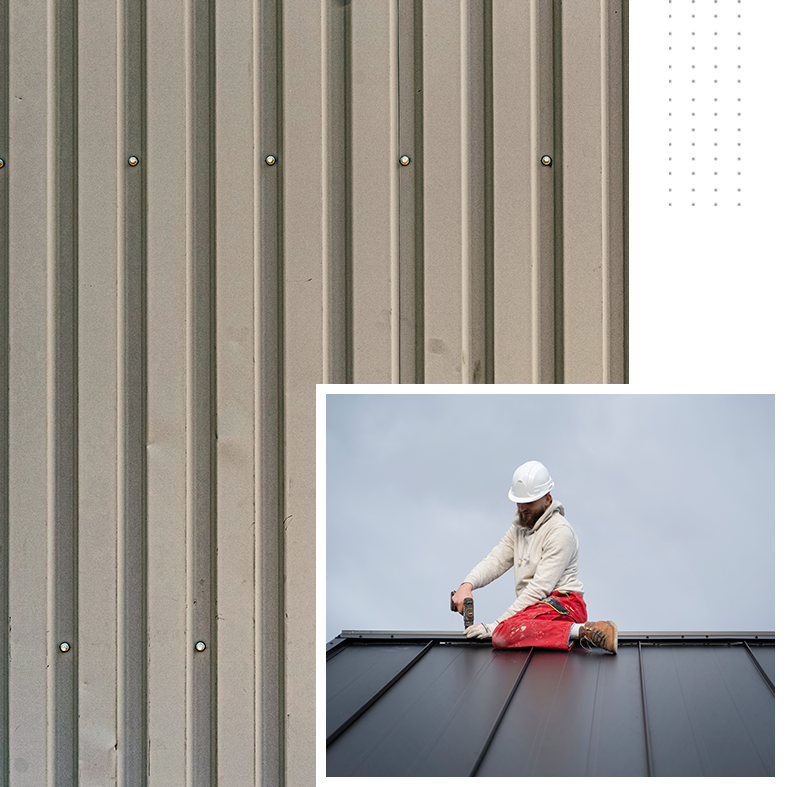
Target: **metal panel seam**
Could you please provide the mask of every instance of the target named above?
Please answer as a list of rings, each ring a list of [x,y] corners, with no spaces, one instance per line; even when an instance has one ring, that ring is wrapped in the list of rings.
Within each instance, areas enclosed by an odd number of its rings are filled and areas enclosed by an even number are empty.
[[[255,573],[255,715],[257,728],[255,736],[255,783],[260,787],[285,784],[285,707],[284,502],[284,381],[283,170],[281,164],[283,137],[282,5],[280,0],[266,0],[256,5],[257,18],[254,33],[255,62],[259,64],[254,74],[254,114],[257,176],[255,180],[254,296],[255,438]],[[267,155],[276,155],[275,165],[264,164]]]
[[[399,156],[400,134],[400,89],[399,62],[400,50],[399,35],[400,31],[399,8],[399,0],[389,0],[389,40],[390,44],[389,59],[389,150],[387,154],[390,165],[389,228],[391,265],[390,266],[390,329],[391,383],[400,383],[400,338],[401,326],[400,291],[400,174],[395,159]]]
[[[610,300],[610,211],[609,188],[610,184],[609,153],[609,33],[608,28],[609,0],[600,0],[600,29],[601,125],[600,129],[601,139],[601,250],[602,290],[601,294],[602,326],[602,383],[606,384],[611,381],[610,352],[611,315]]]
[[[392,64],[396,74],[396,99],[397,119],[391,118],[392,127],[397,126],[397,147],[400,160],[405,154],[411,159],[416,159],[412,144],[408,145],[406,127],[410,121],[406,118],[407,106],[413,107],[413,91],[404,90],[402,82],[407,71],[413,74],[412,63],[404,62],[409,59],[403,51],[410,53],[413,36],[413,0],[409,2],[410,12],[403,1],[397,0],[396,63]],[[403,313],[404,303],[407,299],[404,292],[405,263],[403,259],[409,239],[404,238],[403,215],[405,209],[403,193],[406,178],[401,172],[397,178],[397,203],[396,268],[392,275],[395,285],[392,289],[392,381],[403,382],[405,364],[403,358],[406,348],[402,340],[403,330]],[[410,23],[409,32],[405,29]]]
[[[530,192],[531,196],[529,221],[531,258],[530,262],[531,288],[530,294],[531,310],[531,359],[532,369],[531,376],[532,382],[541,382],[540,374],[541,362],[539,355],[541,330],[540,311],[540,281],[539,202],[538,198],[539,172],[536,162],[531,159],[530,180]],[[539,125],[539,44],[538,2],[531,2],[529,9],[530,36],[529,40],[530,62],[533,67],[530,75],[531,83],[529,102],[530,126],[529,131],[531,151],[537,159],[540,132]],[[557,157],[553,150],[552,157]]]
[[[565,383],[565,322],[564,307],[565,303],[564,284],[565,259],[564,234],[564,162],[562,98],[563,94],[562,43],[562,0],[555,0],[553,8],[552,36],[553,40],[553,92],[552,99],[554,118],[553,136],[554,140],[554,225],[555,229],[554,256],[554,317],[555,331],[554,354],[554,383]]]
[[[642,659],[642,643],[637,642],[638,652],[638,659],[643,717],[643,723],[648,773],[649,776],[654,776],[653,765],[648,713],[646,701],[647,693],[645,682]]]
[[[323,381],[329,383],[352,383],[353,351],[352,343],[351,274],[352,262],[350,244],[352,222],[351,207],[351,92],[350,11],[349,4],[335,0],[322,0],[320,9],[321,23],[321,58],[322,198],[323,310],[324,314],[323,335]]]
[[[500,709],[487,735],[484,743],[476,759],[469,776],[476,776],[478,770],[487,752],[510,703],[525,673],[534,652],[534,648],[530,648],[528,655],[522,667]]]
[[[492,72],[490,37],[491,14],[489,0],[460,1],[461,142],[461,218],[462,240],[461,256],[462,340],[463,355],[461,366],[463,383],[493,383],[492,319],[493,259],[492,245],[493,229],[493,196],[488,194],[489,178],[488,170],[493,167],[493,151],[488,149],[493,136],[487,125],[492,122],[492,92],[489,88]]]
[[[484,289],[483,318],[484,322],[483,341],[483,365],[482,382],[489,384],[495,384],[495,352],[494,345],[495,337],[494,314],[495,310],[494,279],[495,254],[494,249],[495,220],[494,173],[494,126],[493,65],[493,0],[485,0],[483,11],[483,102],[484,106],[483,115],[483,239]]]
[[[78,684],[77,525],[77,286],[77,3],[60,3],[50,0],[47,5],[48,42],[47,121],[47,250],[48,482],[48,628],[52,639],[48,640],[48,780],[54,785],[76,780],[78,759]]]
[[[415,378],[411,381],[418,384],[424,384],[425,365],[424,294],[424,149],[424,104],[422,97],[424,78],[424,69],[423,0],[413,0],[413,73],[412,96],[414,129],[413,138],[416,165],[414,169],[413,200],[413,254],[411,260],[414,290],[412,295],[413,307],[413,351],[415,355],[413,366]]]
[[[773,695],[775,694],[775,687],[769,677],[761,666],[748,644],[746,640],[743,640],[744,649],[759,672],[761,676]]]
[[[145,787],[148,781],[147,693],[148,689],[146,452],[147,433],[146,372],[146,170],[148,163],[145,142],[146,0],[123,0],[117,17],[118,141],[118,384],[118,504],[117,735],[119,784]]]
[[[431,641],[412,659],[388,681],[371,697],[367,700],[343,722],[327,736],[326,743],[326,747],[332,743],[362,715],[370,707],[379,699],[432,648],[434,643]]]
[[[397,106],[398,118],[398,148],[400,156],[407,155],[410,160],[407,166],[399,166],[398,217],[398,262],[395,315],[393,319],[397,324],[397,337],[396,380],[401,383],[421,383],[423,379],[423,337],[422,320],[423,314],[422,291],[422,191],[423,153],[421,120],[422,102],[422,13],[421,0],[398,0]]]
[[[608,70],[607,117],[608,136],[606,142],[608,153],[609,209],[609,255],[608,260],[611,284],[607,309],[610,315],[609,354],[607,361],[610,382],[626,383],[624,358],[627,327],[625,308],[627,285],[624,277],[626,264],[624,215],[626,207],[625,182],[626,152],[624,148],[624,129],[627,119],[624,110],[626,89],[623,82],[625,72],[622,10],[623,4],[621,0],[609,0],[607,26],[607,66]]]
[[[2,164],[0,168],[0,653],[9,654],[9,549],[10,543],[9,520],[9,353],[9,215],[7,162],[8,158],[9,45],[8,23],[9,19],[9,4],[3,1],[0,5],[0,160]],[[0,783],[9,783],[9,681],[8,658],[4,657],[0,666]]]
[[[186,165],[187,185],[187,314],[188,318],[187,351],[187,589],[189,602],[186,646],[189,650],[187,707],[189,732],[187,743],[188,783],[193,787],[213,787],[217,782],[217,626],[216,613],[217,591],[216,557],[217,531],[216,489],[217,482],[216,433],[217,395],[215,373],[215,263],[215,66],[214,62],[215,0],[194,0],[186,4],[186,40],[187,74],[186,99],[188,124]],[[199,640],[205,644],[204,650],[194,646]]]
[[[621,23],[622,91],[622,175],[623,181],[622,188],[623,212],[622,216],[623,250],[622,268],[623,272],[623,323],[624,383],[629,385],[629,226],[629,40],[629,0],[622,0]]]
[[[472,328],[471,277],[470,219],[471,221],[469,154],[470,143],[469,124],[469,67],[468,69],[470,43],[469,38],[469,13],[468,0],[460,0],[459,6],[460,20],[460,116],[459,120],[461,145],[460,152],[461,203],[461,302],[462,332],[461,343],[463,355],[461,366],[462,383],[469,382],[471,364],[473,363],[471,333]]]
[[[715,672],[719,675],[723,682],[725,689],[738,718],[745,730],[746,734],[746,738],[750,743],[760,762],[764,764],[764,759],[763,754],[759,751],[755,741],[751,735],[744,715],[731,688],[731,683],[724,674],[719,661],[716,657],[712,646],[708,646],[707,649],[715,666]],[[749,651],[747,644],[743,642],[745,652]],[[752,661],[756,662],[753,656]]]

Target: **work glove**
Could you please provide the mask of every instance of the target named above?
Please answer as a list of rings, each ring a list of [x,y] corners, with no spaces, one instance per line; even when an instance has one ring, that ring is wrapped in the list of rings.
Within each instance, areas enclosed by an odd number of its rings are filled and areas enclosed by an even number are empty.
[[[465,631],[467,638],[483,640],[491,638],[492,633],[496,626],[496,623],[488,624],[479,623],[468,627]]]

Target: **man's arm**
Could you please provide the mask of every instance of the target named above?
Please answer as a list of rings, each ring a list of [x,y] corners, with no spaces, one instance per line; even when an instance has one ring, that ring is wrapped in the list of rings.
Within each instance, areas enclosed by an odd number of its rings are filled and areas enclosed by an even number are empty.
[[[469,572],[461,586],[468,584],[474,589],[483,587],[501,576],[514,565],[514,527],[511,526],[502,539],[486,557]]]

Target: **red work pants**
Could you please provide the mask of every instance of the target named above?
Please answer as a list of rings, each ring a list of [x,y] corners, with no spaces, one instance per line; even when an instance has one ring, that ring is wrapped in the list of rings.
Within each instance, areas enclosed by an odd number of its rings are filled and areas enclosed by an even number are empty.
[[[573,644],[569,636],[572,623],[583,623],[587,621],[587,611],[583,598],[580,594],[554,591],[552,595],[566,610],[568,614],[563,614],[547,603],[539,602],[528,607],[500,623],[493,632],[492,643],[495,648],[540,647],[569,650]]]

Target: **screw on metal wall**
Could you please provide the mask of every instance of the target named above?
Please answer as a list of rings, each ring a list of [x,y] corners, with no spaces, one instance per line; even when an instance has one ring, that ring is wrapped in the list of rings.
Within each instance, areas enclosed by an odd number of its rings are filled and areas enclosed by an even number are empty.
[[[406,155],[402,155],[404,156],[400,157],[399,162],[402,166],[406,166],[410,164],[411,159]]]
[[[546,155],[544,155],[541,159],[541,163],[545,166],[551,166],[552,164],[552,160],[550,156]]]
[[[196,651],[201,652],[202,652],[207,648],[206,644],[202,641],[198,641],[195,646]]]
[[[5,165],[5,163],[3,159],[0,159],[0,168],[3,168]]]
[[[276,157],[272,155],[268,155],[265,160],[268,166],[273,166],[276,162]]]
[[[70,649],[70,644],[67,642],[61,642],[59,646],[59,650],[64,653],[68,652]]]
[[[139,162],[138,158],[134,156],[130,156],[128,159],[128,164],[132,167],[133,167],[137,166]]]

